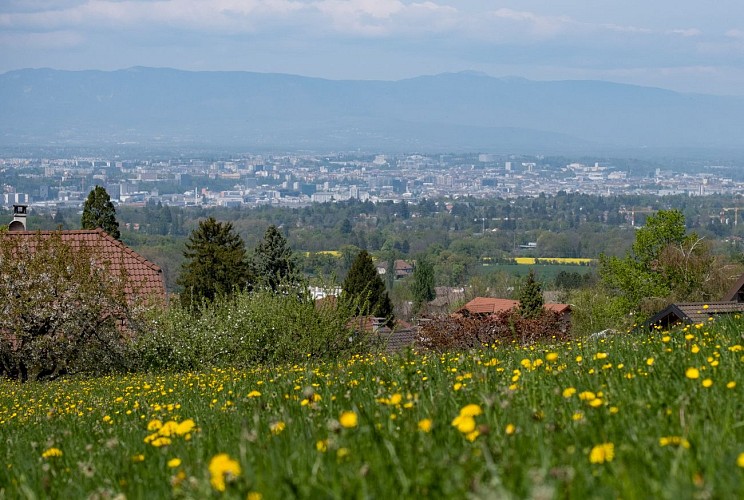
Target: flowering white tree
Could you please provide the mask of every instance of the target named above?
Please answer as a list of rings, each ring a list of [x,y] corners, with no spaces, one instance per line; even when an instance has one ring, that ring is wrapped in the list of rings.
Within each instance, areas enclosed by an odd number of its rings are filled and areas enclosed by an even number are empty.
[[[0,374],[21,380],[34,380],[57,377],[62,374],[85,372],[100,372],[127,366],[126,350],[144,307],[130,302],[126,293],[127,281],[125,275],[111,275],[108,264],[94,247],[63,242],[58,232],[51,235],[19,238],[7,233],[0,233]]]

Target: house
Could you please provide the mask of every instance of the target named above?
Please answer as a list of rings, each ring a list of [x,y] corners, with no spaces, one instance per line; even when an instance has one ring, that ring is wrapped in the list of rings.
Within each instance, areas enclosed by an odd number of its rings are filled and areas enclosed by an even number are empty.
[[[108,271],[113,274],[126,276],[127,281],[124,290],[130,303],[136,299],[143,299],[165,303],[167,297],[164,278],[161,268],[140,255],[123,243],[110,236],[103,229],[87,230],[30,231],[26,229],[26,206],[16,205],[14,209],[14,219],[9,225],[5,237],[20,241],[29,251],[33,252],[39,238],[46,239],[58,234],[62,242],[76,248],[81,248],[86,246],[95,250],[107,267]]]
[[[741,303],[744,302],[744,273],[729,290],[723,297],[723,301],[729,301]]]
[[[395,279],[400,279],[404,278],[413,274],[414,268],[411,264],[401,259],[394,260],[394,268],[393,270]],[[388,270],[388,262],[384,262],[377,265],[378,274],[383,275],[387,274]]]
[[[698,302],[676,303],[670,305],[650,318],[647,323],[650,328],[658,328],[667,329],[676,325],[684,323],[693,324],[704,323],[710,319],[721,315],[736,314],[740,314],[744,313],[744,302],[728,301],[722,301],[718,302]]]
[[[486,297],[476,297],[454,313],[464,316],[484,316],[508,311],[519,307],[520,302],[516,300]],[[556,313],[563,318],[570,319],[571,306],[569,304],[549,303],[545,303],[542,308]]]

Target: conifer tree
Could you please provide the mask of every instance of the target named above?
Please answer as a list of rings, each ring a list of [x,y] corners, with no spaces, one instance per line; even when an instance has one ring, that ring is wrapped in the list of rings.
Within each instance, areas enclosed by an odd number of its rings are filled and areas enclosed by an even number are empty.
[[[526,318],[535,318],[541,315],[543,311],[544,300],[542,290],[540,283],[536,281],[534,270],[530,269],[529,273],[521,290],[519,301],[520,299],[519,311],[522,316]]]
[[[116,219],[115,207],[111,201],[109,195],[103,187],[97,185],[89,194],[84,204],[81,220],[82,229],[95,229],[100,227],[116,240],[120,239],[119,223]]]
[[[275,292],[283,285],[298,285],[302,280],[302,276],[293,258],[292,251],[287,242],[276,226],[272,225],[266,230],[263,239],[255,249],[252,260],[253,273],[258,285],[270,288]]]
[[[251,275],[243,239],[234,231],[231,222],[219,222],[211,217],[200,222],[198,228],[191,233],[184,252],[185,261],[177,282],[182,288],[181,301],[183,306],[193,310],[205,302],[213,302],[217,297],[229,295],[237,289],[243,289],[251,285]]]
[[[370,314],[375,317],[386,318],[388,326],[392,326],[394,317],[392,303],[386,290],[384,282],[380,277],[370,255],[367,251],[363,250],[356,257],[342,286],[342,299],[348,303],[357,304],[357,314]]]
[[[436,297],[434,269],[432,264],[427,258],[423,257],[416,262],[416,267],[414,268],[412,290],[414,301],[413,307],[414,312],[418,312],[423,305],[431,301]]]

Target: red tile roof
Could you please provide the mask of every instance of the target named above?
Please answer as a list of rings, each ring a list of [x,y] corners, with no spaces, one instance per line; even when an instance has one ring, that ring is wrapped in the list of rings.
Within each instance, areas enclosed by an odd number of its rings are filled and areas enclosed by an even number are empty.
[[[457,312],[461,314],[466,312],[469,314],[493,314],[508,311],[518,307],[520,303],[518,300],[505,299],[485,297],[476,297],[466,304]],[[570,304],[545,303],[543,307],[548,310],[561,314],[570,312]]]
[[[129,297],[144,297],[159,300],[165,300],[166,294],[163,273],[159,266],[151,262],[105,232],[99,228],[94,230],[29,231],[9,231],[4,234],[8,237],[23,239],[31,252],[34,248],[36,237],[48,238],[54,234],[59,234],[62,241],[76,248],[86,245],[96,249],[107,263],[110,272],[118,274],[123,270],[129,280],[125,290]]]

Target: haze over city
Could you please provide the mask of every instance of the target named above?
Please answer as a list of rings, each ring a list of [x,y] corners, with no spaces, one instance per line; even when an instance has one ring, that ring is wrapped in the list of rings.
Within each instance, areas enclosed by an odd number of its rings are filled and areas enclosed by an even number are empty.
[[[0,73],[23,68],[86,69],[114,70],[136,66],[167,67],[196,71],[230,70],[285,73],[333,79],[395,80],[422,75],[471,70],[498,77],[518,76],[536,80],[564,80],[591,79],[665,88],[682,92],[740,95],[744,75],[744,3],[728,0],[707,3],[672,0],[608,2],[525,0],[486,1],[476,0],[404,1],[400,0],[156,0],[6,0],[0,6]]]

